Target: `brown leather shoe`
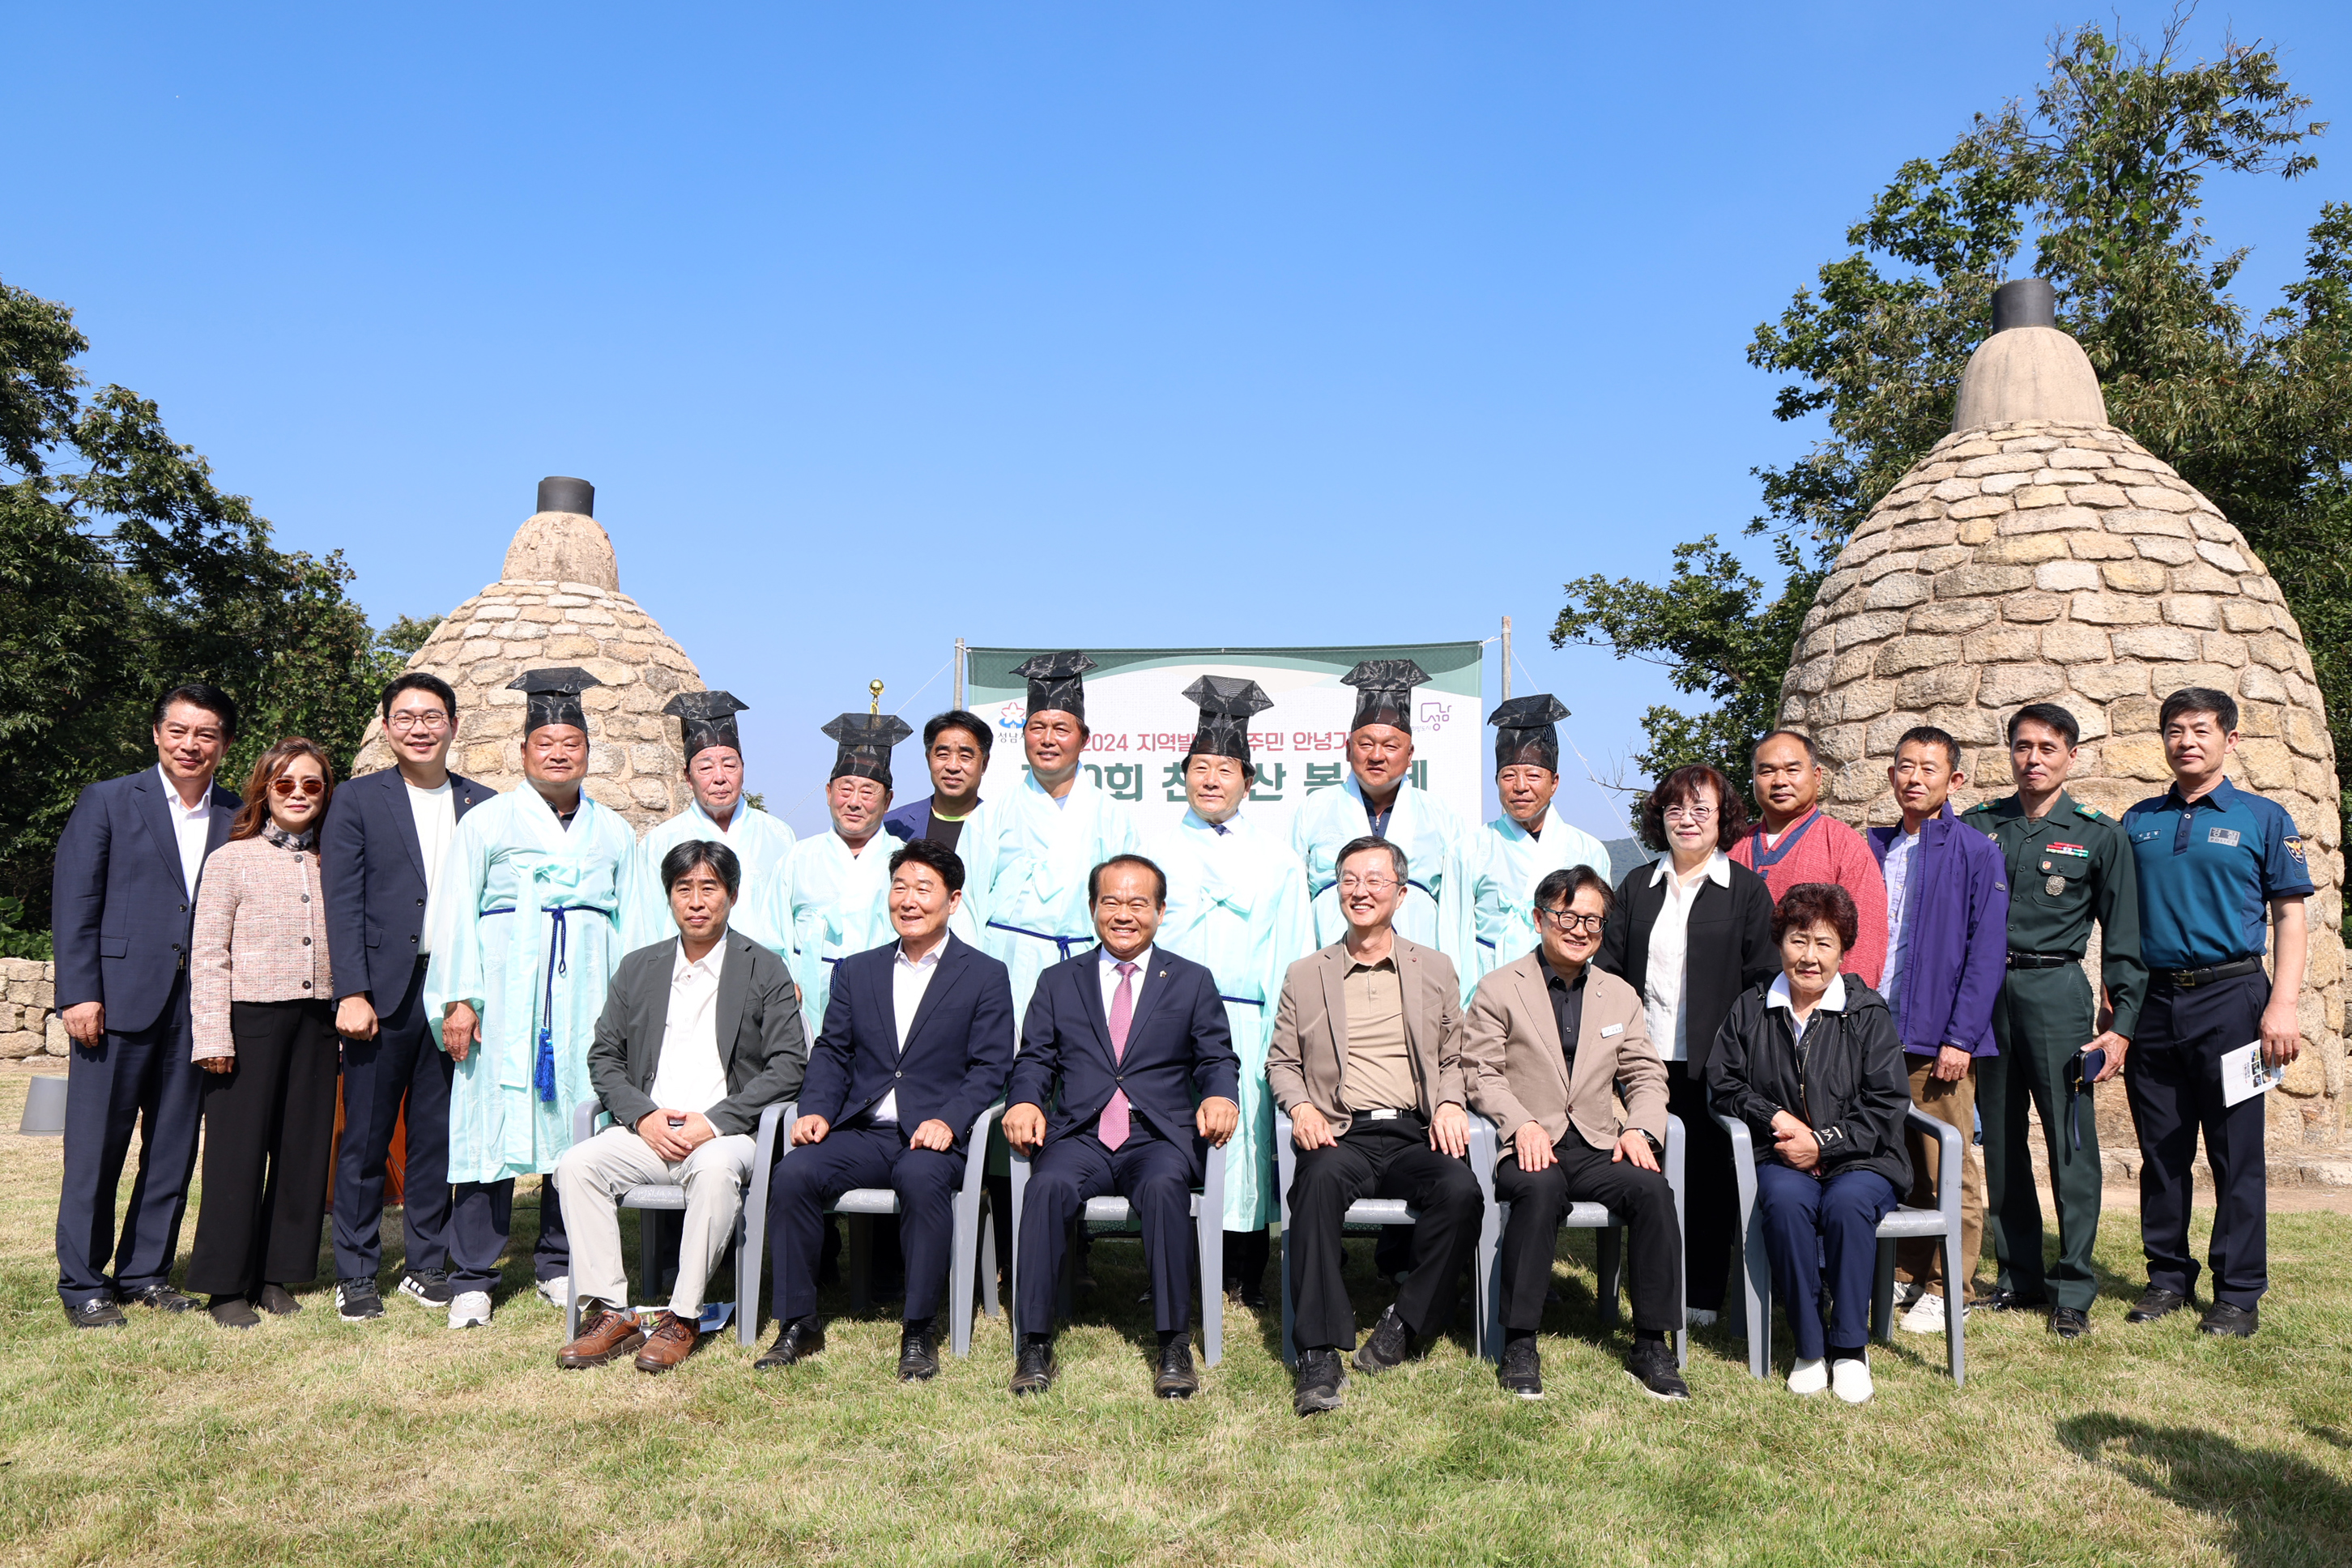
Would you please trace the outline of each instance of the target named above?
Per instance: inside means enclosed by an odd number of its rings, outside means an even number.
[[[664,1310],[655,1315],[653,1325],[635,1360],[636,1370],[650,1373],[662,1373],[676,1367],[691,1353],[699,1337],[698,1325]]]
[[[635,1315],[597,1302],[583,1303],[580,1334],[558,1352],[559,1367],[572,1370],[601,1366],[644,1345],[646,1337]]]

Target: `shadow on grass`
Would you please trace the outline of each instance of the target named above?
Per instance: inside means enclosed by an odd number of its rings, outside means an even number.
[[[2340,1479],[2293,1454],[2274,1449],[2254,1449],[2198,1427],[2156,1426],[2131,1417],[2101,1412],[2059,1420],[2054,1428],[2058,1440],[2079,1458],[2175,1506],[2208,1516],[2223,1529],[2222,1547],[2244,1568],[2281,1568],[2306,1564],[2339,1564],[2352,1560],[2352,1491]]]

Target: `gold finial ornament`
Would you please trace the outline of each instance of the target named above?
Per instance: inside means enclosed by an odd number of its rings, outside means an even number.
[[[869,710],[870,715],[878,715],[880,697],[885,689],[885,683],[877,678],[869,683],[870,702]]]

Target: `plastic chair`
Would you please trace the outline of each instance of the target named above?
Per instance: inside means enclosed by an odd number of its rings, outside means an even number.
[[[1964,1272],[1956,1267],[1962,1232],[1961,1180],[1965,1150],[1961,1130],[1927,1116],[1915,1106],[1907,1109],[1907,1124],[1937,1138],[1940,1149],[1937,1206],[1932,1210],[1899,1205],[1880,1222],[1870,1319],[1872,1338],[1890,1342],[1894,1327],[1893,1299],[1895,1243],[1902,1239],[1933,1237],[1937,1240],[1948,1294],[1957,1291]],[[1746,1123],[1717,1112],[1715,1118],[1731,1137],[1740,1215],[1738,1240],[1745,1293],[1751,1374],[1759,1380],[1770,1376],[1770,1273],[1756,1205],[1757,1186],[1754,1140]],[[1946,1328],[1949,1370],[1956,1386],[1965,1384],[1964,1309],[1957,1300],[1948,1301]]]
[[[1494,1124],[1484,1116],[1469,1115],[1468,1162],[1480,1184],[1483,1201],[1479,1239],[1472,1266],[1473,1299],[1472,1331],[1475,1354],[1487,1355],[1487,1278],[1484,1266],[1489,1249],[1496,1246],[1500,1233],[1491,1176],[1497,1155]],[[1274,1137],[1277,1158],[1277,1194],[1286,1256],[1281,1263],[1282,1320],[1281,1348],[1286,1365],[1296,1365],[1295,1324],[1296,1310],[1286,1255],[1290,1227],[1289,1195],[1295,1174],[1297,1151],[1290,1117],[1276,1109]],[[1417,1224],[1419,1215],[1404,1200],[1371,1198],[1353,1202],[1342,1216],[1346,1226],[1398,1226]]]
[[[995,1244],[992,1210],[986,1201],[984,1176],[992,1134],[1003,1106],[1000,1103],[985,1110],[968,1133],[964,1177],[954,1202],[954,1225],[948,1301],[951,1353],[961,1358],[970,1354],[975,1299],[990,1318],[998,1315],[999,1302],[992,1262]],[[851,1217],[848,1266],[854,1310],[863,1310],[869,1303],[870,1255],[866,1237],[872,1216],[900,1213],[897,1193],[889,1188],[856,1188],[844,1193],[825,1212]],[[743,1342],[750,1344],[764,1323],[760,1318],[761,1258],[764,1241],[767,1195],[773,1159],[785,1158],[793,1150],[786,1142],[771,1155],[764,1144],[753,1176],[758,1215],[751,1226],[746,1265],[753,1279],[738,1311],[747,1325]],[[984,1272],[978,1266],[983,1248],[992,1263]]]
[[[734,1240],[739,1296],[757,1297],[757,1243],[750,1239],[761,1232],[753,1217],[754,1192],[760,1213],[764,1216],[764,1153],[755,1162],[754,1184],[739,1207]],[[682,1184],[644,1184],[625,1190],[616,1199],[616,1207],[650,1213],[685,1211],[686,1194]],[[648,1218],[640,1220],[639,1274],[648,1291],[658,1290],[656,1227]],[[591,1100],[575,1106],[572,1121],[572,1142],[575,1146],[596,1135],[600,1122],[610,1125],[610,1118],[601,1113],[601,1101]],[[764,1107],[754,1138],[762,1152],[773,1143],[778,1125],[792,1108],[788,1101]],[[578,1277],[575,1270],[570,1277],[566,1302],[565,1342],[577,1337],[579,1315]],[[751,1344],[755,1331],[750,1325],[749,1308],[739,1300],[736,1313],[739,1343]],[[550,1177],[541,1202],[556,1197]]]
[[[1570,1205],[1558,1228],[1596,1230],[1597,1300],[1600,1321],[1604,1328],[1613,1328],[1619,1320],[1623,1230],[1628,1222],[1601,1203],[1579,1202]],[[1489,1356],[1499,1361],[1504,1337],[1502,1323],[1500,1234],[1507,1221],[1510,1204],[1495,1199],[1492,1205],[1496,1214],[1493,1246],[1482,1232],[1479,1263],[1486,1279],[1486,1344]],[[1678,1235],[1684,1229],[1685,1210],[1685,1130],[1680,1118],[1669,1115],[1662,1167],[1673,1196]],[[1688,1364],[1689,1339],[1686,1312],[1675,1336],[1678,1367]],[[1684,1301],[1684,1257],[1677,1247],[1675,1265],[1677,1301]],[[1491,1200],[1492,1167],[1486,1179]]]
[[[1200,1299],[1199,1315],[1205,1364],[1214,1367],[1222,1359],[1223,1324],[1223,1221],[1226,1147],[1213,1147],[1207,1152],[1202,1185],[1192,1195],[1191,1211],[1196,1226]],[[1116,1225],[1139,1236],[1139,1224],[1130,1203],[1124,1197],[1107,1195],[1086,1200],[1075,1223],[1086,1226]],[[1013,1229],[1013,1296],[1018,1300],[1020,1261],[1019,1239],[1030,1170],[1030,1158],[1014,1149],[1011,1152],[1011,1217]],[[1056,1289],[1056,1319],[1072,1317],[1076,1248],[1066,1249],[1062,1275]]]

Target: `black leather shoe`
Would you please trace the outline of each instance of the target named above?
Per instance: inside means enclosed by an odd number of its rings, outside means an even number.
[[[241,1297],[215,1297],[207,1309],[208,1314],[215,1323],[224,1328],[247,1330],[259,1326],[262,1320],[247,1300]]]
[[[1392,1304],[1385,1310],[1363,1344],[1355,1352],[1352,1363],[1356,1370],[1370,1373],[1378,1373],[1393,1368],[1412,1357],[1417,1349],[1418,1338],[1402,1321]]]
[[[1199,1379],[1193,1364],[1188,1339],[1180,1338],[1160,1348],[1153,1390],[1155,1396],[1164,1399],[1182,1399],[1191,1397],[1200,1388]]]
[[[2150,1286],[2126,1313],[2126,1323],[2143,1323],[2156,1321],[2180,1310],[2189,1303],[2188,1298],[2182,1294],[2164,1288]]]
[[[286,1316],[301,1312],[302,1307],[293,1295],[281,1285],[266,1282],[255,1302],[259,1308],[274,1316]]]
[[[2087,1312],[2081,1310],[2060,1307],[2052,1311],[2048,1326],[2051,1331],[2062,1340],[2070,1341],[2087,1336],[2092,1331]]]
[[[1674,1350],[1664,1340],[1637,1339],[1626,1363],[1628,1372],[1648,1394],[1662,1400],[1685,1400],[1689,1398],[1689,1390],[1678,1369]]]
[[[772,1347],[753,1363],[753,1371],[771,1370],[789,1366],[822,1352],[825,1343],[824,1328],[817,1319],[811,1317],[790,1321],[782,1326]]]
[[[2242,1308],[2228,1303],[2216,1302],[2205,1311],[2199,1326],[2200,1333],[2221,1337],[2251,1338],[2258,1330],[2258,1309]]]
[[[1294,1409],[1300,1417],[1339,1408],[1343,1403],[1342,1393],[1347,1378],[1346,1365],[1337,1348],[1324,1347],[1301,1352],[1294,1376]]]
[[[1998,1287],[1980,1295],[1973,1304],[1973,1310],[1999,1312],[2044,1310],[2050,1305],[2045,1297],[2039,1294],[2029,1295],[2006,1287]]]
[[[1024,1338],[1017,1352],[1016,1365],[1009,1384],[1009,1390],[1013,1395],[1042,1394],[1049,1390],[1057,1370],[1056,1361],[1050,1340],[1031,1340]]]
[[[197,1304],[194,1299],[166,1285],[159,1284],[131,1294],[127,1299],[131,1302],[169,1314],[177,1314],[194,1310]]]
[[[110,1299],[100,1297],[78,1305],[67,1304],[63,1309],[68,1320],[77,1329],[116,1329],[127,1327],[127,1321],[119,1305]]]
[[[1523,1400],[1536,1401],[1544,1397],[1540,1373],[1540,1358],[1537,1342],[1531,1337],[1506,1342],[1498,1370],[1498,1382],[1504,1390]]]
[[[927,1381],[936,1377],[940,1369],[935,1336],[930,1329],[909,1327],[903,1330],[898,1369],[900,1382]]]

